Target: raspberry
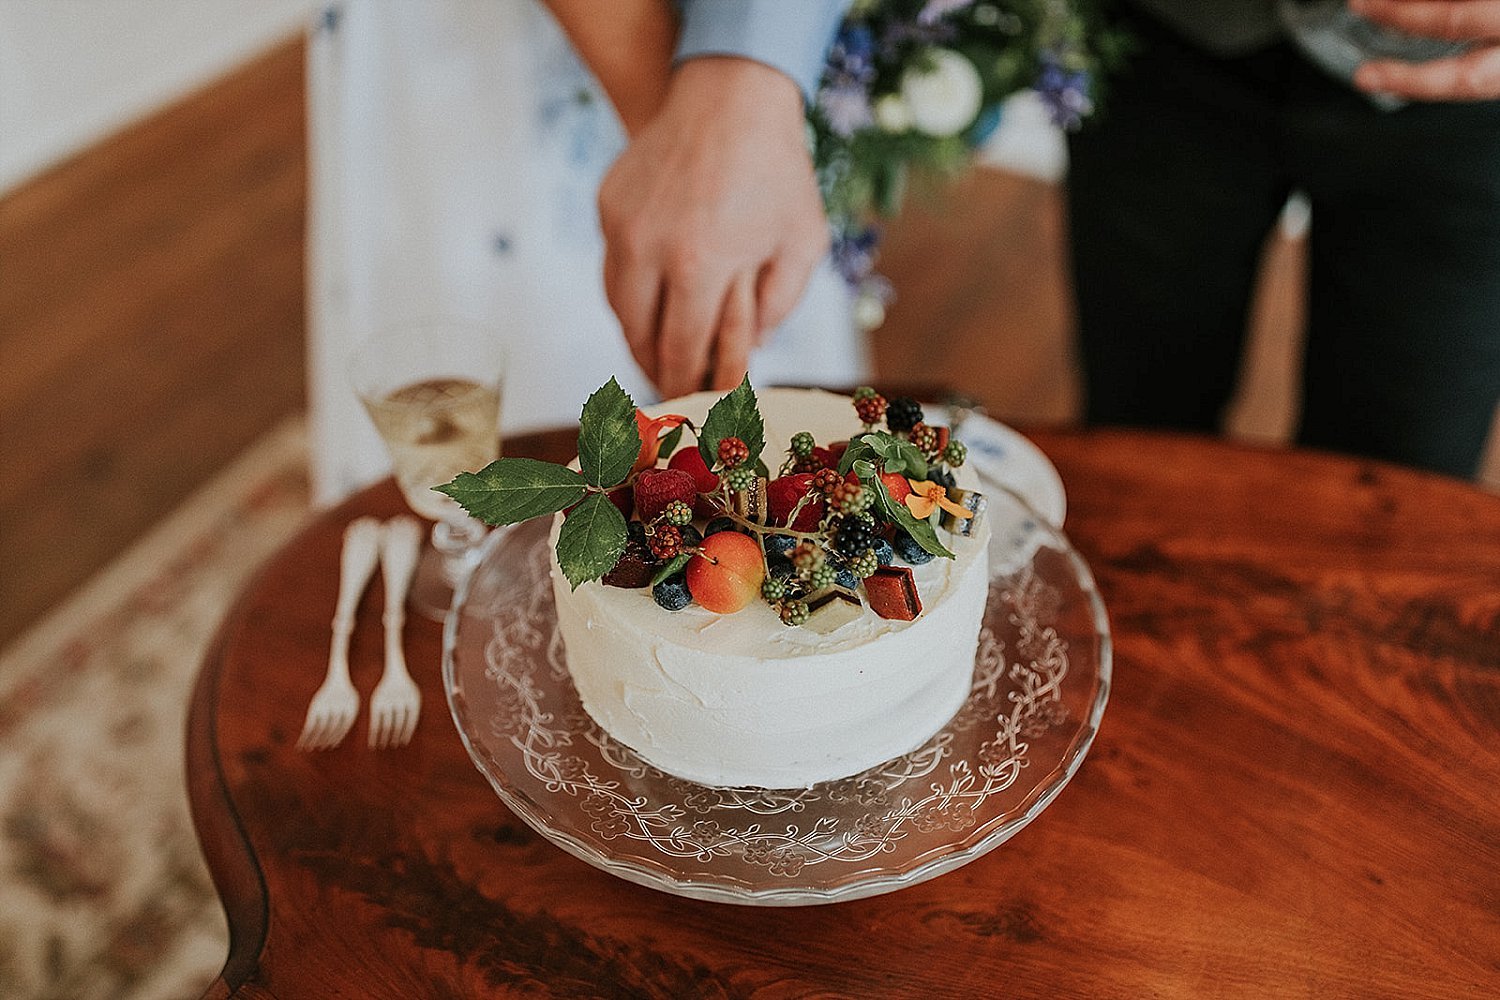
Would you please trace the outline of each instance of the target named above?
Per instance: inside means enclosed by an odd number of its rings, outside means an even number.
[[[727,470],[722,477],[722,482],[729,490],[738,492],[750,489],[754,484],[756,477],[754,470],[740,466]]]
[[[659,525],[650,530],[648,534],[648,543],[652,552],[658,560],[665,561],[672,559],[682,551],[684,541],[681,529],[673,525]]]
[[[831,504],[846,514],[856,514],[868,509],[874,501],[874,495],[860,484],[844,481],[835,488],[830,498]]]
[[[813,475],[811,485],[816,491],[824,495],[829,495],[844,481],[844,477],[840,476],[835,469],[822,469]]]
[[[837,578],[838,570],[834,565],[825,562],[813,569],[808,574],[809,585],[814,591],[834,584]]]
[[[886,417],[887,425],[892,432],[903,432],[909,430],[924,419],[922,408],[918,402],[910,397],[899,397],[890,401],[887,408]]]
[[[816,444],[814,436],[810,432],[800,431],[793,435],[790,441],[790,450],[793,455],[800,458],[810,456]]]
[[[797,516],[795,524],[787,524],[787,519],[800,500],[807,494],[814,478],[811,474],[802,473],[783,476],[770,482],[767,486],[767,504],[770,523],[777,526],[785,526],[797,531],[812,531],[826,509],[826,504],[820,500],[804,504]]]
[[[810,617],[810,610],[804,601],[790,601],[782,604],[780,611],[780,616],[783,623],[789,626],[803,625]]]
[[[839,552],[847,557],[853,557],[867,550],[873,545],[875,538],[874,532],[871,526],[858,519],[845,519],[838,528],[834,540],[834,546]]]
[[[943,462],[952,467],[961,467],[967,459],[967,448],[963,443],[957,440],[950,440],[944,449],[941,457]]]
[[[742,466],[749,458],[749,448],[741,438],[735,437],[728,437],[720,440],[717,451],[719,461],[725,468],[730,469]]]
[[[881,396],[876,394],[863,398],[857,398],[854,403],[855,408],[860,420],[867,428],[878,423],[885,415],[887,408],[887,401]]]
[[[693,516],[693,508],[688,504],[679,500],[673,500],[666,505],[662,512],[661,517],[667,524],[680,527],[688,525],[691,521]]]
[[[791,551],[791,558],[794,565],[799,571],[810,572],[824,563],[825,555],[821,547],[809,542],[801,542]]]
[[[936,429],[922,422],[918,422],[910,429],[909,438],[912,444],[927,457],[935,457],[938,452],[938,442],[939,436]]]
[[[855,576],[862,579],[875,573],[881,564],[875,551],[867,548],[857,556],[849,561],[848,567]]]
[[[786,588],[784,581],[776,577],[767,577],[763,582],[761,590],[762,596],[766,601],[773,604],[779,601],[785,596]]]
[[[678,469],[647,469],[638,476],[635,483],[635,499],[637,511],[643,521],[652,521],[673,501],[681,501],[690,505],[698,498],[694,477],[688,472]]]

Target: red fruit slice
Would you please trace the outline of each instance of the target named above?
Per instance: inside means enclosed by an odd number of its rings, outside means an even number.
[[[796,504],[806,493],[814,477],[813,473],[795,473],[770,481],[767,486],[767,506],[771,523],[778,526],[785,526],[798,531],[811,531],[815,529],[826,511],[826,503],[821,500],[810,502],[798,514],[796,523],[787,526],[786,521]]]
[[[901,503],[913,492],[907,479],[898,473],[881,472],[880,478],[893,502]]]

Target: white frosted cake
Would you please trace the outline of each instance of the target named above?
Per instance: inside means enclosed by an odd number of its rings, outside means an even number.
[[[920,747],[951,718],[967,697],[988,587],[987,528],[981,523],[970,538],[939,530],[941,541],[957,555],[911,567],[923,611],[912,621],[882,619],[870,607],[829,633],[789,626],[762,600],[731,614],[715,614],[696,604],[672,612],[656,604],[650,588],[624,589],[593,581],[572,589],[556,563],[555,546],[561,515],[553,524],[552,582],[568,667],[587,713],[610,735],[665,772],[706,785],[793,788],[850,775]],[[770,389],[758,394],[765,425],[766,461],[774,470],[791,435],[807,429],[822,443],[847,438],[862,429],[848,398],[816,390]],[[648,412],[684,414],[699,426],[719,394],[701,393],[655,406]]]

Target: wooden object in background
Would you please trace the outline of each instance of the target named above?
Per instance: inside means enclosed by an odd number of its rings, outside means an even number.
[[[305,198],[303,48],[300,40],[274,50],[220,81],[36,178],[0,199],[0,631],[0,645],[116,555],[277,422],[304,404],[303,227]]]
[[[1093,568],[1114,627],[1114,690],[1094,749],[1069,787],[1036,821],[993,853],[945,876],[886,896],[813,908],[747,908],[680,899],[605,875],[548,843],[508,812],[469,761],[446,709],[439,673],[440,627],[413,618],[407,648],[428,705],[409,749],[376,754],[355,739],[317,756],[294,749],[306,703],[322,676],[343,526],[358,514],[394,515],[402,501],[388,482],[328,513],[270,563],[226,622],[195,690],[189,726],[189,791],[199,834],[229,916],[232,952],[209,996],[406,998],[509,995],[798,996],[1395,996],[1429,998],[1500,995],[1500,800],[1500,499],[1448,479],[1340,457],[1259,449],[1185,436],[1121,432],[1035,434],[1069,487],[1068,533]],[[379,669],[379,586],[365,596],[354,638],[355,682],[368,691]],[[510,452],[561,461],[573,453],[568,433],[508,440]]]

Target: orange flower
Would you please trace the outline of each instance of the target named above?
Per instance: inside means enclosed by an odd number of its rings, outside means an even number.
[[[942,484],[925,481],[907,480],[913,491],[904,501],[913,516],[919,519],[926,519],[939,507],[958,518],[967,519],[973,517],[973,512],[954,502],[948,498],[946,489]]]
[[[670,414],[651,418],[637,408],[636,413],[637,426],[641,442],[641,449],[632,471],[637,472],[654,466],[658,460],[662,437],[685,422],[687,418],[681,415]]]

